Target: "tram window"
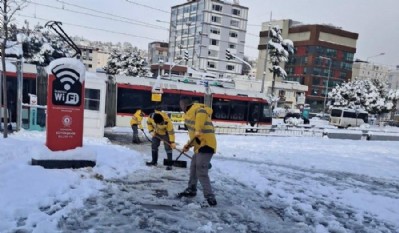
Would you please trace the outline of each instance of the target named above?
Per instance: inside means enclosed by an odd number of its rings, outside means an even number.
[[[30,97],[29,99],[29,94],[36,94],[36,80],[34,79],[23,79],[23,103],[29,103]]]
[[[212,106],[213,110],[213,117],[211,117],[215,119],[228,120],[229,118],[230,103],[228,101],[224,101],[221,99],[214,99],[213,102]]]
[[[119,88],[118,91],[118,99],[117,112],[122,113],[134,113],[134,111],[138,108],[142,108],[145,113],[147,114],[153,111],[153,107],[154,105],[151,101],[151,92],[147,91],[128,89],[123,88]]]
[[[165,93],[163,94],[162,95],[162,102],[163,110],[168,111],[180,111],[179,100],[180,100],[180,96],[179,94],[175,94]]]
[[[99,111],[100,105],[100,90],[98,89],[92,89],[86,88],[85,91],[85,103],[84,107],[85,109]]]
[[[241,121],[245,120],[245,115],[247,111],[247,102],[239,101],[231,101],[230,104],[230,111],[229,118],[230,120]]]

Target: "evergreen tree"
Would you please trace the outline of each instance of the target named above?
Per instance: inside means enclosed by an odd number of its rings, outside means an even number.
[[[67,57],[69,54],[69,46],[57,35],[50,34],[49,32],[44,30],[43,26],[36,24],[33,30],[26,28],[19,29],[14,26],[11,34],[12,38],[18,38],[18,41],[22,41],[23,55],[26,63],[33,64],[41,66],[47,66],[52,60],[63,57]]]
[[[356,80],[352,82],[344,83],[333,88],[331,92],[328,93],[329,103],[328,102],[329,107],[341,107],[353,109],[359,108],[364,110],[371,114],[376,114],[378,115],[392,111],[399,97],[396,93],[397,91],[389,90],[385,82],[377,79],[370,80]]]
[[[289,55],[294,54],[294,46],[292,41],[288,39],[284,39],[281,35],[282,31],[278,25],[276,25],[271,28],[270,33],[270,39],[268,42],[270,61],[272,63],[272,67],[270,70],[273,74],[272,86],[271,91],[272,96],[271,97],[273,102],[275,98],[274,95],[275,78],[277,77],[285,78],[287,75],[286,71],[279,65],[282,63],[288,61]]]
[[[149,72],[148,68],[146,66],[147,64],[144,58],[140,56],[140,54],[136,52],[122,52],[114,50],[108,59],[107,64],[103,69],[109,74],[115,74],[131,76],[138,76],[143,77],[148,76]]]

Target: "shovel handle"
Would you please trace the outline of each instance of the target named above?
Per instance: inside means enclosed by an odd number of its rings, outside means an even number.
[[[178,158],[182,155],[184,155],[189,158],[192,159],[192,157],[186,153],[184,151],[177,148],[173,148],[176,150],[179,152],[180,152],[180,153],[176,160],[176,162]],[[157,138],[168,145],[171,146],[171,144],[167,141],[164,140],[156,135],[154,136]],[[194,137],[189,143],[188,145],[191,145],[195,139]]]
[[[179,161],[177,160],[182,156],[180,155],[184,155],[189,158],[192,159],[192,157],[186,153],[185,154],[184,150],[181,150],[176,148],[174,149],[180,152],[180,153],[178,157],[177,157],[175,161]],[[155,137],[156,137],[168,145],[171,146],[171,144],[170,143],[155,135]],[[192,140],[191,139],[188,145],[191,145],[193,143],[196,138],[195,136]],[[208,165],[208,169],[211,169],[212,168],[212,164],[210,162]]]

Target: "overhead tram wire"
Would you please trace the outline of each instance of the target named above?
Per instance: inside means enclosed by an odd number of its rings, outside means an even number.
[[[75,4],[68,3],[64,1],[60,0],[54,0],[54,1],[67,5],[91,11],[102,14],[108,15],[113,17],[122,18],[131,21],[136,21],[140,23],[141,24],[131,22],[127,22],[123,20],[119,20],[107,17],[106,17],[95,15],[88,13],[76,11],[68,9],[65,9],[54,6],[38,3],[30,1],[32,0],[27,0],[27,2],[42,6],[56,9],[60,10],[69,11],[74,13],[88,15],[94,17],[104,18],[110,20],[118,21],[120,22],[129,23],[140,26],[147,26],[152,27],[155,29],[159,29],[168,30],[167,28],[137,20],[125,17],[112,14],[106,12],[100,11],[86,7],[85,7]],[[161,10],[156,8],[150,7],[146,5],[133,2],[129,2],[139,5],[145,6],[154,10]],[[259,37],[259,35],[247,32],[248,36]],[[245,45],[244,47],[257,50],[257,48]],[[259,25],[253,25],[247,24],[250,26],[261,26]],[[171,12],[166,12],[169,13]]]
[[[140,6],[154,10],[169,14],[172,12],[167,11],[157,8],[143,4],[135,2],[136,1],[126,0],[125,0],[126,2]]]
[[[147,25],[157,27],[164,28],[164,27],[154,24],[149,23],[142,21],[130,18],[118,15],[117,15],[102,11],[90,8],[79,5],[66,2],[62,0],[52,0],[61,3],[64,5],[66,5],[79,8],[98,13],[110,16],[127,20],[135,22],[142,23],[143,25]]]
[[[76,10],[65,9],[58,7],[40,3],[34,2],[30,0],[26,0],[26,1],[35,5],[42,6],[54,9],[66,11],[78,14],[94,17],[110,20],[115,21],[121,22],[134,25],[145,27],[150,27],[154,29],[157,29],[164,30],[168,31],[169,29],[166,28],[161,26],[156,25],[154,26],[149,24],[137,23],[132,22],[124,20],[121,20],[109,17],[97,15],[85,12],[75,11]]]
[[[118,32],[106,29],[98,28],[88,26],[80,25],[65,22],[61,21],[63,25],[67,25],[77,27],[94,30],[106,32],[128,36],[132,37],[145,39],[147,40],[154,41],[159,40],[154,38],[142,36],[131,34],[130,33]],[[16,13],[16,15],[27,18],[30,18],[45,21],[51,21],[51,19],[47,19],[38,17],[29,16]]]

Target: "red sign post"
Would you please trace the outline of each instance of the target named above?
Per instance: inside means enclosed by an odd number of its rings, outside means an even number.
[[[53,151],[67,150],[82,146],[83,138],[84,104],[84,91],[85,69],[84,64],[79,60],[71,58],[61,58],[50,63],[48,70],[48,86],[47,109],[47,116],[46,125],[47,129],[46,142],[46,146]]]

